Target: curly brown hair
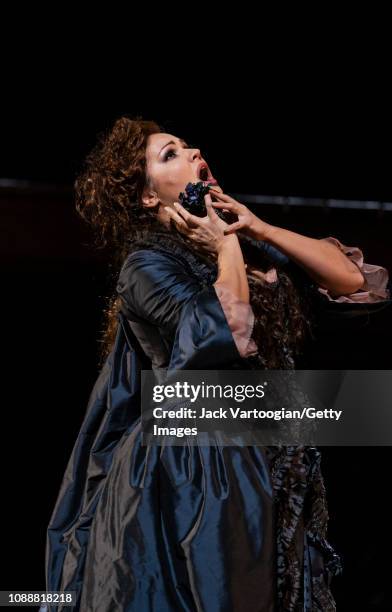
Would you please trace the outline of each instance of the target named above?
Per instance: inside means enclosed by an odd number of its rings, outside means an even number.
[[[152,134],[165,131],[155,121],[147,121],[138,116],[134,118],[124,116],[116,120],[109,132],[100,134],[96,145],[86,158],[83,170],[75,182],[76,200],[76,210],[93,229],[93,247],[106,250],[113,271],[111,283],[115,284],[121,265],[129,252],[132,241],[155,231],[162,226],[150,209],[143,207],[141,199],[144,187],[149,181],[146,165],[146,150],[148,137]],[[283,270],[278,270],[279,283],[272,288],[263,286],[248,274],[251,306],[255,314],[255,323],[252,335],[261,353],[256,360],[259,367],[284,369],[293,366],[293,356],[298,355],[312,325],[309,301],[298,284]],[[110,296],[106,298],[101,335],[100,365],[102,365],[113,346],[118,324],[117,314],[122,303],[114,289]],[[272,263],[250,246],[245,236],[239,235],[245,261],[267,271]],[[201,256],[195,244],[173,227],[175,235],[173,239]],[[212,255],[204,253],[203,258],[215,265],[217,260]]]

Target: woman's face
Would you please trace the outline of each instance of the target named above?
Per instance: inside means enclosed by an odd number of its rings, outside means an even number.
[[[191,148],[181,139],[166,133],[156,133],[148,137],[146,152],[146,168],[149,182],[143,195],[143,201],[146,206],[155,206],[161,202],[159,213],[162,215],[163,206],[172,206],[178,199],[180,192],[185,190],[186,185],[190,182],[197,182],[201,180],[213,184],[218,191],[223,192],[212,175],[207,163],[203,158],[199,149]]]

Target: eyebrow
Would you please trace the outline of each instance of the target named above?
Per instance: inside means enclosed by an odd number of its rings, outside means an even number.
[[[158,156],[164,148],[170,144],[176,144],[175,141],[170,141],[164,145],[159,152]],[[187,143],[182,139],[180,139],[180,142],[185,146],[187,146]]]

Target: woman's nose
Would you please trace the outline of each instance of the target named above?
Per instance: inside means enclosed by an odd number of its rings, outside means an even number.
[[[196,158],[202,159],[201,158],[201,154],[199,149],[193,149],[192,156],[192,160]]]

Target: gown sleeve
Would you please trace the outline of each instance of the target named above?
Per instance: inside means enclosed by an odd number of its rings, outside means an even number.
[[[246,352],[249,342],[244,342],[241,335],[241,327],[236,318],[236,313],[227,304],[223,307],[218,294],[223,295],[223,288],[216,289],[215,285],[203,286],[195,276],[174,255],[151,249],[143,249],[131,253],[126,259],[118,277],[117,290],[127,313],[155,326],[163,333],[171,337],[173,344],[168,369],[201,369],[230,367],[234,362],[238,362]],[[247,319],[244,325],[252,328],[254,322]],[[245,314],[243,310],[238,314]]]
[[[339,296],[335,298],[332,297],[327,289],[318,287],[318,291],[325,296],[331,301],[342,303],[371,303],[384,301],[390,299],[390,292],[388,288],[389,276],[387,269],[382,266],[370,264],[364,261],[364,256],[362,250],[355,246],[349,246],[345,245],[335,238],[330,236],[322,239],[336,245],[360,270],[365,280],[364,286],[352,294]]]
[[[255,320],[254,313],[250,304],[243,301],[238,298],[224,282],[215,282],[214,286],[227,320],[237,346],[238,350],[242,357],[248,357],[258,354],[258,349],[256,343],[251,337]]]
[[[365,278],[365,283],[363,287],[352,294],[332,297],[329,291],[318,285],[297,263],[290,259],[283,267],[295,285],[304,307],[313,323],[314,339],[322,339],[329,345],[324,350],[326,355],[333,352],[333,344],[341,346],[344,340],[349,338],[351,333],[353,339],[362,339],[364,333],[368,333],[368,338],[375,334],[379,325],[384,325],[389,312],[392,307],[391,290],[389,275],[387,269],[377,265],[368,264],[363,261],[362,251],[357,247],[348,247],[332,236],[324,239],[341,246],[343,252],[358,266]],[[304,370],[309,366],[302,366]]]

